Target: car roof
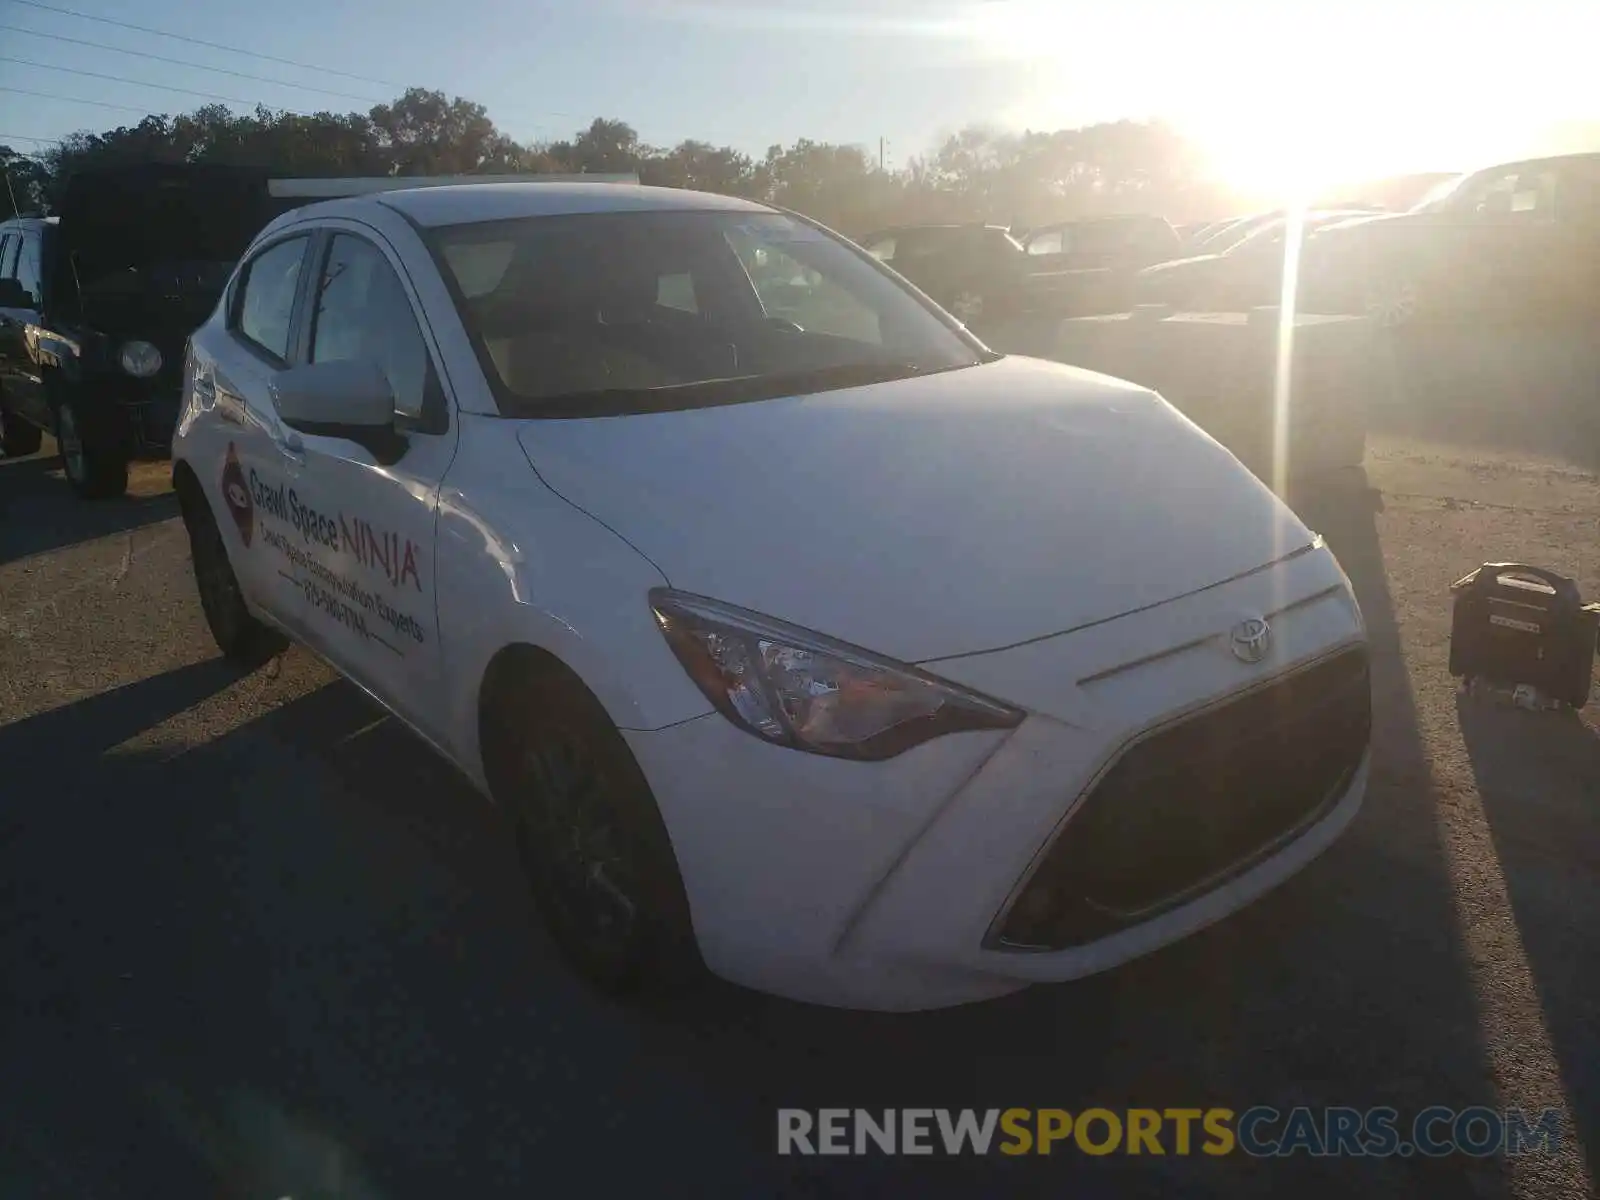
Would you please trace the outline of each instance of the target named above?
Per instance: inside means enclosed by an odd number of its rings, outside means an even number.
[[[545,216],[652,211],[725,211],[767,213],[775,211],[768,206],[740,198],[681,189],[607,183],[494,183],[403,189],[333,203],[342,207],[379,204],[396,210],[416,224],[426,227]],[[320,204],[301,213],[325,210]]]
[[[1464,173],[1456,178],[1472,176],[1515,168],[1549,166],[1578,163],[1584,163],[1600,165],[1600,152],[1590,151],[1501,161],[1480,166]]]

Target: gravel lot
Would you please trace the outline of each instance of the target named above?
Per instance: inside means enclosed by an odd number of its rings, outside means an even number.
[[[216,662],[192,592],[185,541],[160,467],[143,472],[126,502],[77,505],[46,457],[0,464],[0,1196],[489,1197],[545,1190],[710,1195],[1301,1195],[1578,1197],[1593,1194],[1600,1130],[1600,702],[1579,717],[1530,714],[1460,698],[1446,671],[1449,582],[1485,559],[1524,558],[1576,574],[1589,598],[1600,597],[1600,485],[1579,435],[1485,401],[1474,421],[1396,393],[1361,472],[1296,499],[1356,580],[1376,647],[1377,755],[1367,805],[1349,835],[1281,891],[1208,932],[1107,976],[945,1013],[885,1017],[812,1009],[712,984],[672,1011],[638,1014],[592,998],[564,972],[535,925],[502,823],[443,764],[300,650],[245,678]],[[1557,1153],[1512,1159],[1091,1158],[1072,1152],[1020,1160],[778,1160],[771,1148],[777,1106],[1393,1106],[1406,1115],[1432,1104],[1561,1109],[1566,1134]]]

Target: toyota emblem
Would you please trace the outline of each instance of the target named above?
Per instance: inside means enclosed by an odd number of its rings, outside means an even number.
[[[1242,621],[1233,627],[1230,638],[1230,647],[1234,656],[1242,662],[1253,664],[1264,660],[1270,648],[1271,638],[1271,627],[1265,618],[1253,617]]]

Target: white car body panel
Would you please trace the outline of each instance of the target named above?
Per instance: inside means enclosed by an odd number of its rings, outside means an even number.
[[[564,662],[598,698],[631,747],[659,806],[682,873],[700,953],[715,972],[738,982],[817,1002],[903,1010],[962,1002],[1107,968],[1220,918],[1300,869],[1350,822],[1366,786],[1364,764],[1316,822],[1269,856],[1180,907],[1091,944],[1047,954],[985,948],[985,933],[1090,783],[1140,734],[1366,640],[1350,584],[1327,548],[1220,446],[1147,390],[1057,365],[1018,358],[880,385],[689,411],[598,419],[516,420],[503,417],[448,290],[415,227],[545,214],[694,207],[767,212],[747,202],[615,185],[501,185],[390,193],[303,208],[264,230],[257,247],[295,229],[356,231],[379,246],[401,276],[447,396],[449,432],[422,438],[394,465],[338,438],[290,437],[271,407],[271,368],[240,350],[218,316],[195,333],[186,405],[174,441],[175,472],[192,471],[216,517],[250,609],[300,638],[402,718],[487,793],[478,733],[480,688],[491,661],[510,646],[536,646]],[[875,763],[782,749],[740,730],[711,708],[662,637],[647,596],[661,586],[708,595],[910,663],[1023,710],[1017,729],[947,734]],[[228,521],[221,476],[231,445],[243,469],[345,525],[355,516],[414,545],[416,573],[379,569],[340,538],[305,559],[318,578],[353,577],[378,596],[401,596],[427,636],[398,661],[308,607],[280,543],[293,524],[257,504],[251,520]],[[1248,617],[1268,617],[1275,637],[1262,661],[1246,663],[1229,652],[1229,631]]]
[[[666,570],[673,586],[751,609],[908,661],[980,651],[1061,632],[1165,601],[1263,566],[1311,543],[1313,535],[1225,450],[1150,391],[1064,366],[1024,357],[928,377],[755,404],[612,420],[545,422],[522,434],[523,445],[548,486],[621,533]],[[1187,503],[1172,505],[1172,480],[1180,478]]]

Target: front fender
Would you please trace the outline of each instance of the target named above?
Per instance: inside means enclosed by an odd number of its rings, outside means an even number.
[[[440,641],[448,701],[444,734],[460,766],[482,786],[484,780],[478,734],[480,686],[494,657],[509,646],[530,645],[552,654],[583,680],[621,730],[652,731],[709,712],[711,707],[689,680],[661,634],[648,604],[648,591],[667,582],[656,566],[611,530],[546,487],[534,472],[503,420],[461,414],[461,449],[440,493],[436,541]]]

